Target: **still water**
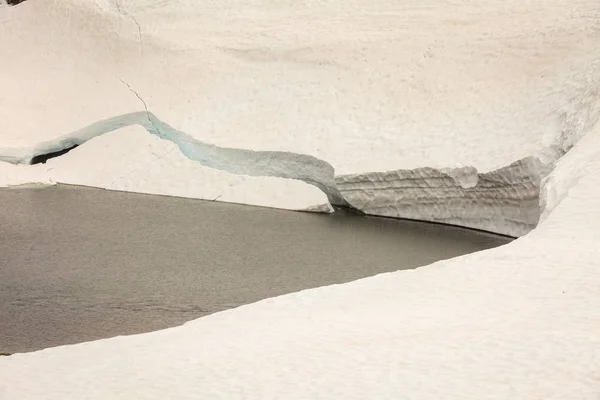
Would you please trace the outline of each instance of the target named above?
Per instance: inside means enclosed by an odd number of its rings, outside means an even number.
[[[178,198],[127,193],[69,186],[56,186],[44,188],[0,190],[0,353],[22,352],[120,335],[145,332],[178,325],[205,315],[270,297],[314,287],[350,281],[384,272],[413,268],[448,258],[497,246],[509,242],[507,238],[451,227],[407,221],[358,216],[341,213],[330,215],[295,212]]]

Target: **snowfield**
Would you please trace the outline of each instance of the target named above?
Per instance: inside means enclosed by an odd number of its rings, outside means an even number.
[[[282,1],[29,0],[19,6],[0,9],[0,186],[61,182],[295,209],[331,210],[331,204],[349,205],[373,214],[448,222],[522,237],[505,246],[444,261],[429,266],[296,293],[221,312],[167,330],[0,357],[0,399],[331,399],[596,399],[600,398],[600,123],[600,3],[595,0],[468,0],[423,2],[376,0],[286,2]],[[76,145],[81,146],[45,164],[27,165],[35,156]]]

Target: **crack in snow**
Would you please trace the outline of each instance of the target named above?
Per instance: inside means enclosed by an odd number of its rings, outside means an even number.
[[[135,90],[126,82],[122,79],[118,78],[128,89],[131,93],[132,93],[139,99],[143,106],[145,110],[146,116],[149,124],[155,129],[157,133],[161,133],[160,132],[158,128],[154,123],[151,118],[151,114],[149,111],[147,104],[139,94],[136,90]]]
[[[144,47],[141,28],[140,24],[134,16],[125,10],[121,7],[120,0],[115,0],[115,5],[117,9],[118,13],[129,18],[136,26],[138,31],[138,35],[140,46],[140,51],[142,58],[144,55]]]
[[[133,15],[129,14],[127,14],[130,18],[136,25],[138,30],[138,34],[140,45],[140,49],[141,55],[143,58],[144,54],[144,46],[142,38],[142,34],[141,27],[137,20]]]

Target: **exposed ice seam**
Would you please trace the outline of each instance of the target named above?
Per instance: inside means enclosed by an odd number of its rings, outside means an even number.
[[[334,168],[325,161],[309,155],[279,151],[259,151],[221,147],[203,142],[182,131],[177,130],[159,119],[150,111],[141,96],[126,82],[118,78],[140,101],[144,107],[144,111],[129,113],[98,121],[81,129],[51,141],[40,143],[30,148],[1,149],[0,160],[15,164],[30,163],[33,157],[58,151],[74,145],[80,145],[98,136],[132,125],[141,125],[151,134],[175,144],[184,156],[204,166],[233,174],[258,177],[273,177],[299,180],[316,187],[325,193],[331,205],[350,206],[336,187]]]

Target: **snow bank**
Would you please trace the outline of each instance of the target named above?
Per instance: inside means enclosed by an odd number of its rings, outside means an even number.
[[[0,86],[5,94],[0,100],[0,160],[24,164],[35,155],[78,143],[135,123],[161,138],[174,142],[183,154],[207,167],[237,175],[264,176],[305,181],[326,192],[330,203],[355,206],[369,213],[450,222],[519,236],[535,225],[540,210],[535,205],[541,182],[556,160],[599,119],[600,56],[597,0],[531,1],[431,2],[426,5],[388,0],[289,4],[267,0],[210,2],[186,0],[166,2],[150,0],[30,0],[17,7],[3,9],[0,15],[0,59]],[[270,204],[279,205],[271,195],[284,180],[274,178],[261,195]],[[239,192],[229,200],[245,203],[247,199]],[[140,180],[161,179],[149,171]],[[171,194],[171,186],[156,188],[162,193]],[[72,169],[83,170],[89,166],[73,164]],[[207,186],[198,179],[188,185]]]
[[[562,159],[545,182],[543,191],[554,199],[544,221],[529,234],[502,247],[444,261],[423,268],[380,275],[346,284],[299,292],[208,316],[176,328],[141,335],[121,337],[0,358],[0,393],[5,400],[50,399],[164,398],[175,399],[207,398],[286,399],[324,398],[329,399],[461,398],[466,399],[598,399],[600,364],[600,292],[600,249],[596,244],[600,233],[600,204],[597,200],[600,183],[600,125]]]

